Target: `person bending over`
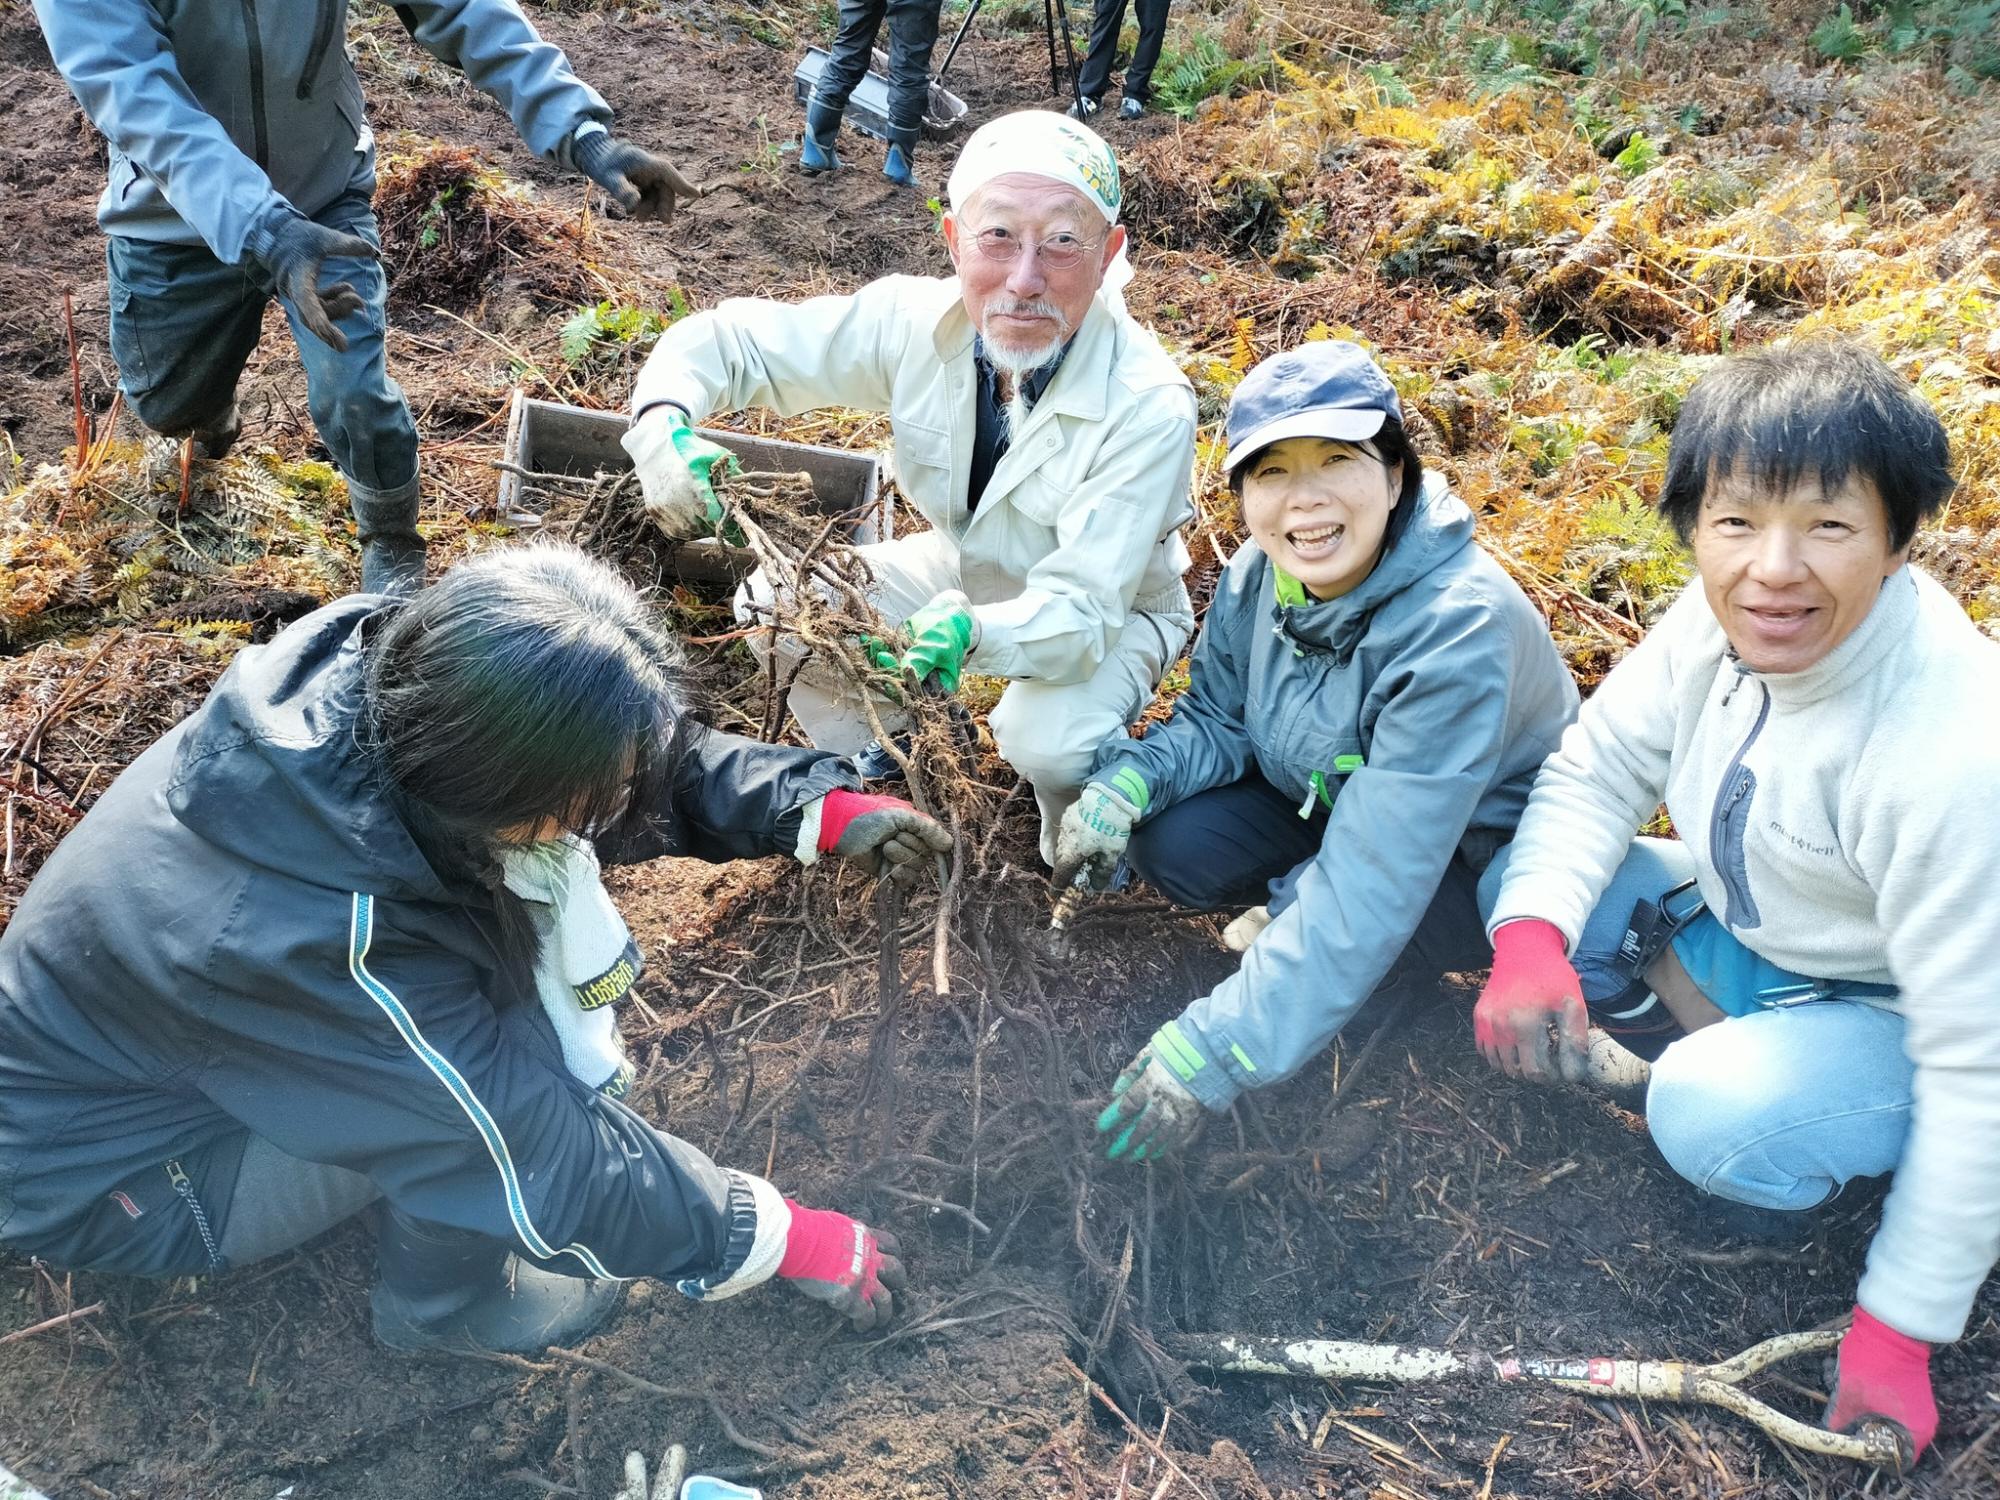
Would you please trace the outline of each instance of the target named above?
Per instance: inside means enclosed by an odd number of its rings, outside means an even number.
[[[893,1239],[840,1214],[805,1207],[653,1127],[622,1100],[632,1078],[614,1016],[644,960],[600,882],[600,861],[835,854],[879,874],[914,875],[950,844],[945,831],[901,802],[858,795],[851,766],[820,752],[771,746],[702,728],[681,704],[681,656],[627,584],[577,551],[538,545],[461,563],[406,604],[353,595],[240,652],[205,703],[128,767],[52,854],[0,940],[0,1244],[63,1267],[160,1277],[218,1272],[284,1252],[382,1198],[373,1321],[380,1340],[405,1351],[465,1346],[520,1352],[583,1338],[612,1314],[624,1279],[658,1276],[695,1298],[727,1297],[779,1275],[866,1327],[888,1318],[902,1275]]]

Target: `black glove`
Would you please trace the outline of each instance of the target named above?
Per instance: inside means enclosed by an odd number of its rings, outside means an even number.
[[[701,196],[701,190],[685,178],[667,159],[601,132],[592,132],[573,143],[571,155],[578,169],[603,189],[620,208],[636,219],[670,220],[680,199],[692,201]]]
[[[365,308],[365,300],[350,282],[343,281],[321,289],[318,283],[322,261],[334,258],[380,259],[380,251],[367,240],[322,226],[298,214],[289,214],[273,234],[264,258],[279,296],[294,309],[310,331],[335,350],[345,352],[349,343],[336,326],[337,321]]]

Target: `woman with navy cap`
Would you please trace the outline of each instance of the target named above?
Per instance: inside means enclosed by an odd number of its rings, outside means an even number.
[[[1055,879],[1106,886],[1121,859],[1174,901],[1204,909],[1257,902],[1225,935],[1244,954],[1237,972],[1160,1028],[1115,1083],[1098,1125],[1112,1158],[1150,1160],[1187,1142],[1206,1111],[1225,1112],[1242,1091],[1282,1082],[1323,1049],[1403,956],[1435,973],[1489,962],[1475,891],[1480,873],[1513,832],[1537,770],[1577,711],[1578,695],[1539,615],[1521,590],[1473,540],[1473,515],[1409,448],[1396,393],[1383,371],[1352,342],[1314,342],[1261,363],[1244,379],[1228,409],[1226,467],[1252,540],[1227,565],[1192,659],[1191,686],[1169,722],[1137,741],[1120,736],[1101,747],[1090,782],[1062,822]]]

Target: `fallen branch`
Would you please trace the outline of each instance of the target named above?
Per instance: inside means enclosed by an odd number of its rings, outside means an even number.
[[[102,1301],[63,1313],[0,1337],[0,1345],[23,1340],[94,1315],[102,1311],[105,1305]]]

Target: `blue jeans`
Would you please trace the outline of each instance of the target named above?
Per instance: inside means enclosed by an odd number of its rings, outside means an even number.
[[[204,246],[157,243],[113,235],[107,241],[112,346],[126,403],[144,426],[164,434],[213,433],[232,441],[236,389],[243,367],[259,341],[264,310],[275,293],[261,266],[223,264]],[[346,352],[336,351],[307,330],[293,307],[281,299],[306,371],[309,411],[334,464],[346,478],[362,541],[382,532],[414,532],[418,503],[418,438],[406,400],[385,366],[386,282],[379,261],[335,258],[322,263],[321,283],[350,282],[365,304],[338,325],[349,341]],[[315,215],[316,223],[381,244],[368,192],[355,188]]]
[[[1849,1179],[1891,1172],[1900,1160],[1912,1110],[1914,1070],[1904,1051],[1902,1015],[1852,997],[1892,998],[1889,988],[1816,979],[1784,970],[1746,948],[1708,911],[1682,926],[1671,943],[1689,978],[1727,1019],[1671,1040],[1654,1061],[1646,1108],[1649,1129],[1666,1160],[1680,1175],[1710,1194],[1766,1208],[1801,1210],[1825,1202]],[[1618,1019],[1605,1013],[1607,999],[1625,988],[1632,974],[1620,951],[1638,902],[1654,902],[1693,876],[1693,860],[1677,841],[1636,840],[1585,925],[1571,958],[1594,1020],[1618,1035]],[[1502,850],[1480,881],[1481,913],[1492,911],[1510,851]],[[1668,901],[1669,916],[1681,918],[1695,899],[1692,893]]]

